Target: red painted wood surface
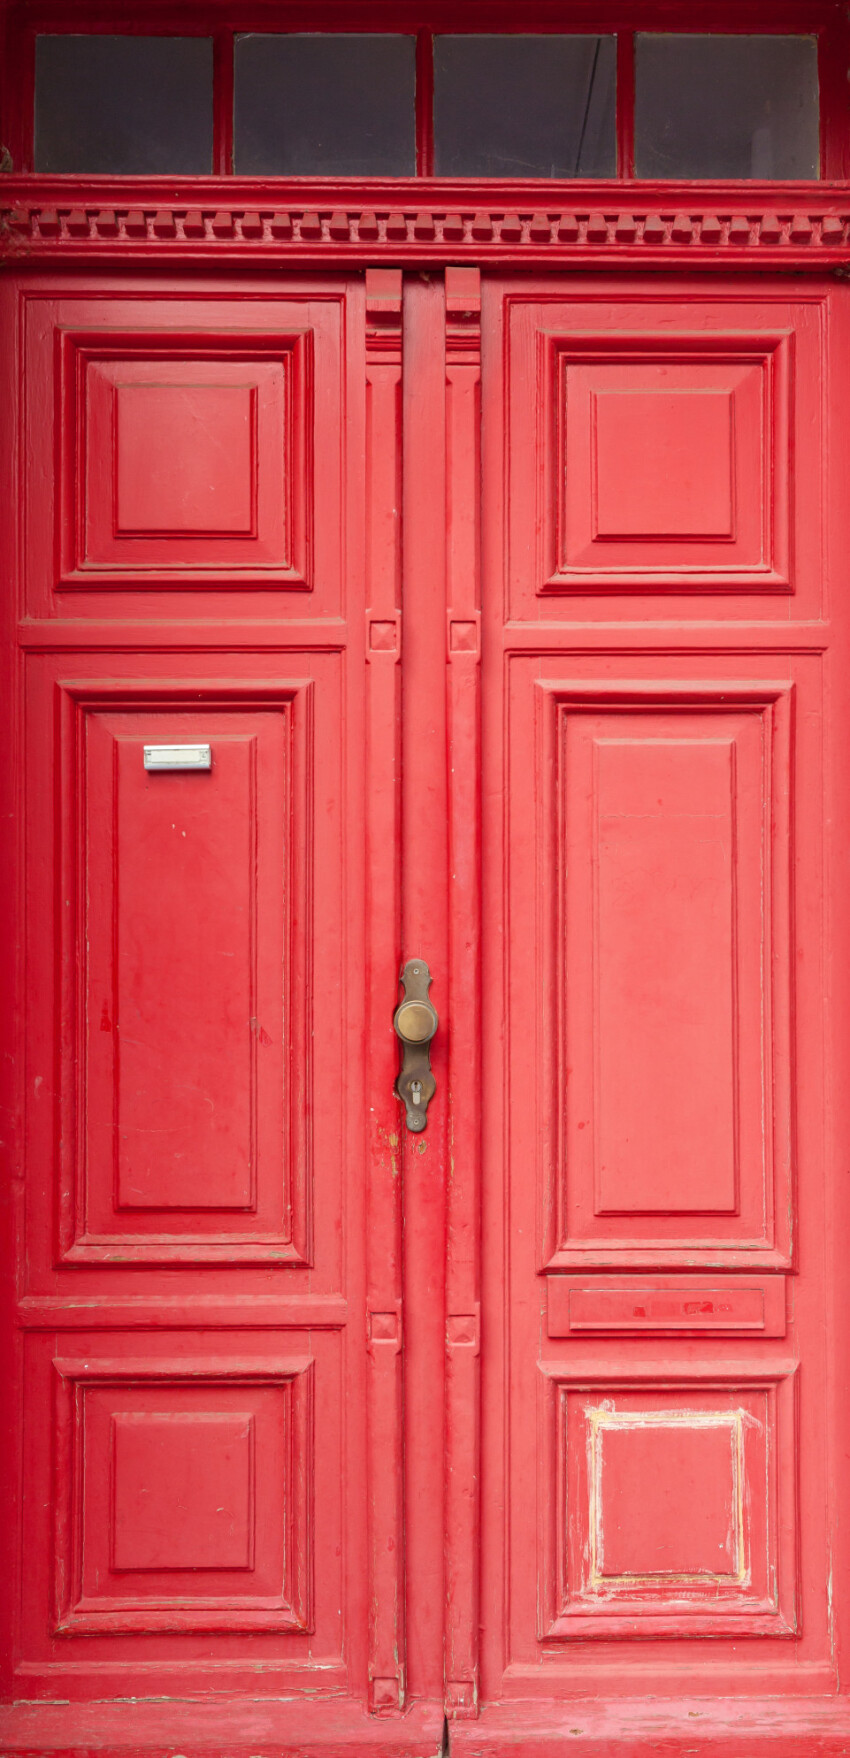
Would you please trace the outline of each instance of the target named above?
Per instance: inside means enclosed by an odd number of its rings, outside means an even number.
[[[482,305],[483,463],[483,1080],[492,1098],[483,1135],[482,1590],[481,1721],[454,1729],[455,1751],[554,1750],[558,1740],[601,1751],[638,1750],[654,1737],[670,1750],[720,1745],[730,1697],[741,1703],[742,1749],[840,1749],[846,1737],[840,1699],[827,1717],[820,1704],[842,1681],[835,1515],[842,1419],[832,1400],[834,1363],[845,1339],[833,1328],[829,1253],[841,1192],[823,1091],[835,1077],[821,1037],[834,905],[824,912],[831,795],[844,765],[829,676],[833,641],[846,642],[839,544],[847,512],[830,442],[836,393],[813,366],[831,336],[833,372],[843,361],[843,297],[812,281],[797,302],[786,284],[696,286],[487,278]],[[788,1698],[786,1728],[746,1705],[766,1691]],[[641,1697],[659,1712],[654,1736],[642,1728]],[[717,1702],[704,1710],[675,1708],[686,1696]],[[760,413],[746,413],[750,374]]]
[[[7,359],[23,424],[12,467],[24,520],[6,533],[20,591],[10,597],[22,742],[19,867],[25,897],[23,1090],[13,1366],[24,1378],[14,1426],[22,1469],[6,1503],[19,1551],[7,1578],[9,1696],[70,1701],[66,1727],[13,1712],[2,1743],[155,1747],[160,1737],[195,1750],[205,1725],[137,1716],[123,1732],[91,1706],[94,1699],[230,1700],[219,1738],[256,1747],[436,1752],[442,1726],[440,1597],[410,1667],[420,1705],[406,1701],[405,1545],[427,1555],[430,1504],[421,1494],[404,1519],[400,1139],[392,1016],[399,959],[399,686],[401,274],[378,271],[367,283],[344,275],[226,281],[25,281],[19,354]],[[209,742],[209,772],[146,771],[145,745]],[[407,1371],[417,1373],[415,1295]],[[433,1191],[444,1188],[432,1131]]]
[[[31,267],[3,287],[9,520],[4,527],[15,866],[8,885],[23,921],[10,1194],[18,1244],[9,1252],[8,1629],[0,1745],[9,1752],[437,1752],[446,1713],[452,1751],[714,1752],[843,1754],[849,1745],[846,1496],[848,1009],[846,508],[848,295],[832,277],[640,275],[480,274],[472,262],[405,279],[397,266],[269,274]],[[419,951],[434,971],[436,1095],[424,1137],[407,1136],[391,1091],[398,1056],[391,1024],[400,960]],[[209,774],[145,772],[143,745],[205,739],[213,746]]]

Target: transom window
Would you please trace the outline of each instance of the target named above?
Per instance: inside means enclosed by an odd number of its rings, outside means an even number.
[[[653,179],[812,179],[823,175],[821,92],[824,59],[818,31],[588,30],[217,30],[213,35],[149,33],[34,29],[31,140],[24,122],[16,167],[46,173],[370,177]]]

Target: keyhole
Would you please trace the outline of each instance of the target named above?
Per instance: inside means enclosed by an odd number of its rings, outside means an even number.
[[[418,1109],[421,1103],[422,1085],[420,1081],[416,1080],[411,1083],[411,1094],[414,1107]]]

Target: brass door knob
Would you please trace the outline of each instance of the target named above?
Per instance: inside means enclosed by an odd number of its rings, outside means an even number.
[[[438,1016],[428,997],[428,990],[432,981],[428,965],[420,958],[408,960],[401,973],[404,995],[394,1014],[394,1027],[403,1047],[402,1065],[395,1084],[395,1094],[405,1104],[407,1128],[413,1132],[424,1131],[427,1121],[427,1107],[437,1087],[431,1070],[429,1046],[438,1026]]]

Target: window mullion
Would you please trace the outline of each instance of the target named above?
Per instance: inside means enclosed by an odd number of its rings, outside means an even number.
[[[634,31],[629,30],[619,30],[617,37],[616,89],[617,164],[617,176],[621,179],[633,179],[635,172],[634,129],[635,99]]]
[[[417,32],[415,85],[416,175],[422,177],[431,177],[434,171],[434,130],[433,107],[434,76],[433,65],[433,33],[429,30],[424,29]]]
[[[234,82],[234,31],[229,28],[220,28],[214,34],[213,69],[213,161],[215,172],[219,175],[233,175]]]

